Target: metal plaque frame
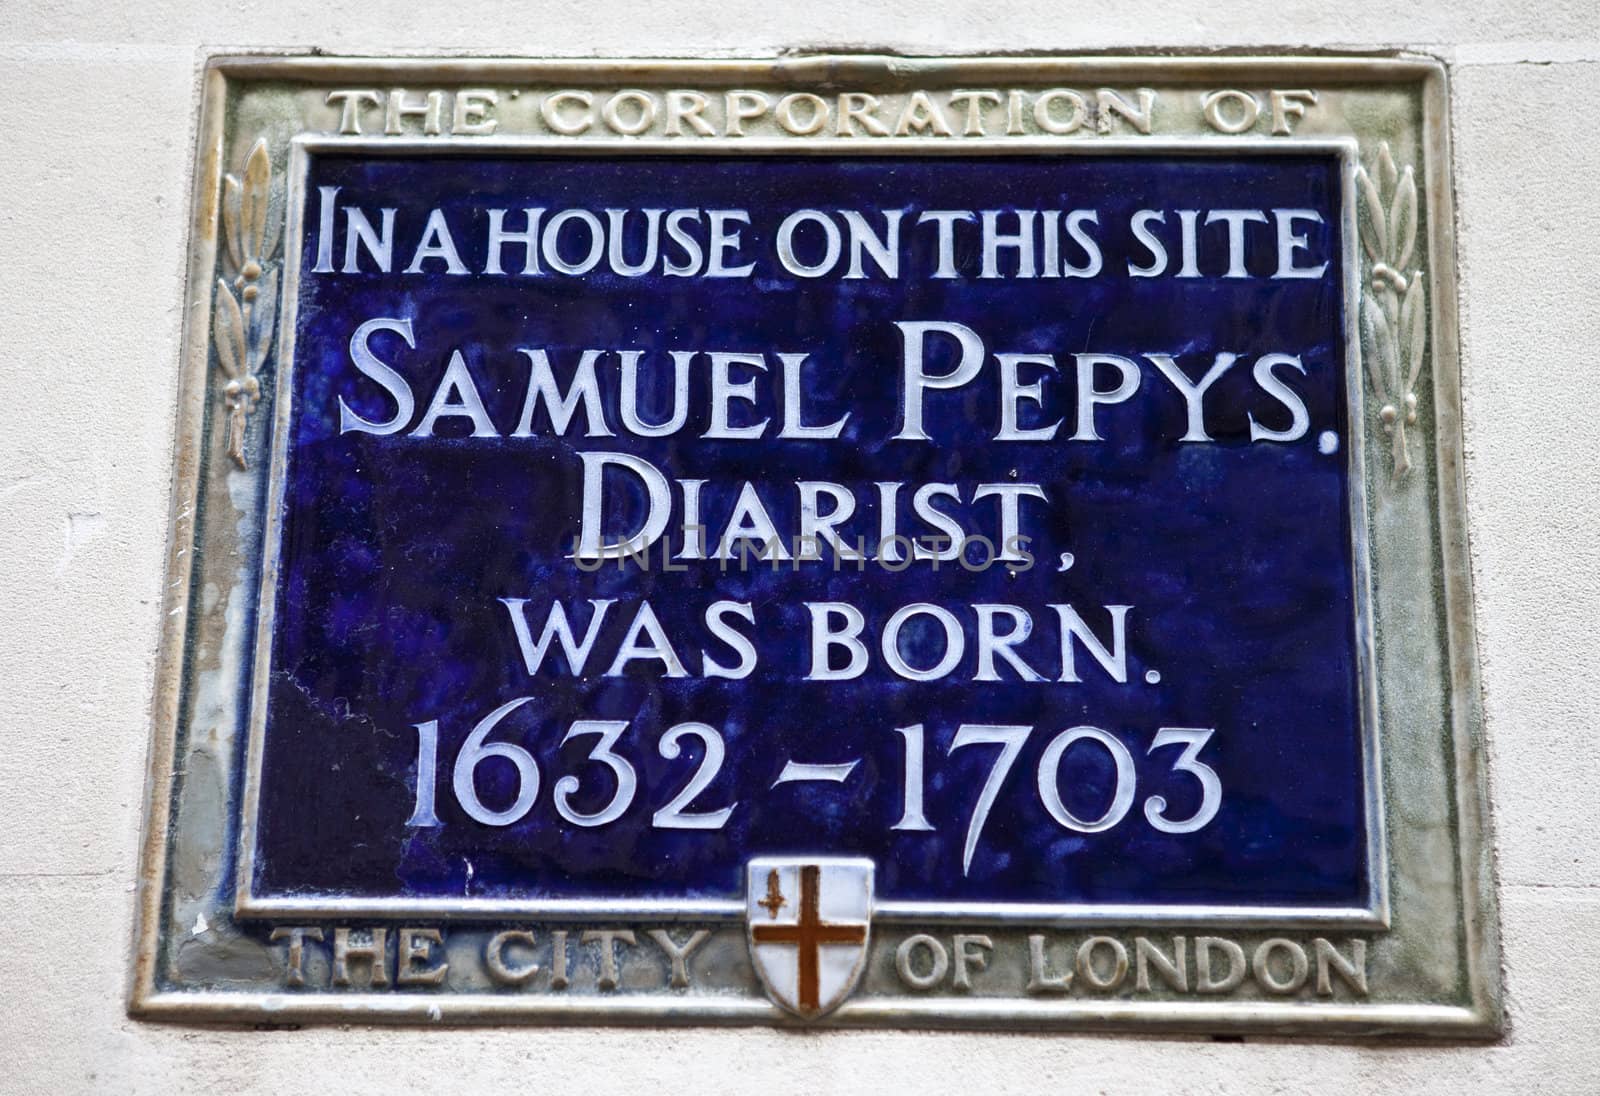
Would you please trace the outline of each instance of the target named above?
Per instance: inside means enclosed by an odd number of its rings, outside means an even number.
[[[213,57],[206,67],[198,135],[171,531],[130,1011],[148,1018],[237,1022],[342,1020],[759,1022],[1491,1036],[1500,1031],[1499,970],[1461,474],[1455,280],[1444,70],[1414,57],[1146,57],[915,59],[841,55],[752,61],[541,61],[414,58],[380,60],[264,55]],[[745,902],[315,898],[257,897],[249,887],[268,666],[308,156],[318,151],[444,155],[453,153],[893,155],[1330,154],[1342,163],[1349,445],[1371,903],[1355,909],[880,902],[861,986],[825,1018],[790,1015],[764,996],[745,948]],[[948,132],[819,133],[776,113],[671,132],[652,103],[670,94],[866,96],[893,118],[898,103],[985,88],[1007,109],[986,124],[975,109]],[[230,318],[267,270],[282,283],[279,314],[253,326]],[[503,959],[509,946],[562,948],[559,981]],[[1085,105],[1075,126],[1022,108],[1059,88]],[[1249,956],[1237,982],[1202,973],[1200,954]],[[1414,179],[1413,249],[1400,253],[1402,188]],[[264,235],[239,224],[241,203],[259,203],[274,224]],[[932,983],[925,975],[953,952],[962,975]],[[597,109],[610,96],[637,113]]]

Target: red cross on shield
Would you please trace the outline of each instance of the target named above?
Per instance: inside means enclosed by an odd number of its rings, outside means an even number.
[[[838,1006],[854,989],[865,966],[873,895],[874,864],[869,860],[848,858],[765,858],[752,859],[747,866],[747,913],[750,949],[754,966],[770,997],[783,1008],[806,1019],[817,1018]]]

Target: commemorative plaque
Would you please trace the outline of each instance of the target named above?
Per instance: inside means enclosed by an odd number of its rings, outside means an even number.
[[[794,59],[754,62],[538,62],[225,57],[209,64],[199,125],[184,383],[133,1011],[190,1020],[623,1021],[1122,1028],[1482,1036],[1499,1029],[1497,969],[1462,515],[1444,75],[1414,59]]]

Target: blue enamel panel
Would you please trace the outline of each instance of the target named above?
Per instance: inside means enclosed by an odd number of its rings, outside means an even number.
[[[878,900],[1348,906],[1369,901],[1344,331],[1340,164],[1328,155],[1164,155],[814,158],[312,156],[309,168],[288,429],[253,881],[257,896],[732,899],[749,856],[779,853],[862,854],[876,861]],[[1021,504],[1032,568],[813,563],[724,567],[713,561],[581,569],[567,556],[580,529],[583,451],[631,453],[675,480],[701,479],[700,514],[714,544],[743,483],[750,480],[784,537],[799,523],[797,481],[826,481],[854,491],[859,508],[842,533],[877,540],[880,481],[900,481],[900,532],[922,536],[909,497],[923,483],[956,483],[961,499],[936,504],[996,541],[998,503],[969,501],[976,484],[1039,483],[1049,499]],[[505,249],[505,276],[484,275],[488,209],[604,209],[745,209],[736,259],[757,264],[751,277],[707,277],[523,274],[521,247]],[[923,210],[1094,210],[1103,270],[1086,278],[981,278],[977,224],[956,225],[956,278],[936,278],[936,231],[915,221]],[[904,211],[901,276],[797,278],[776,264],[776,226],[799,208]],[[642,414],[658,422],[671,411],[670,350],[766,353],[753,404],[734,403],[734,425],[772,420],[762,440],[708,440],[710,372],[704,355],[692,362],[687,423],[670,437],[638,438],[621,427],[618,350],[641,350]],[[1040,757],[1059,732],[1083,724],[1105,729],[1130,751],[1134,797],[1125,818],[1098,833],[1070,829],[1052,817],[1038,789]],[[489,738],[528,749],[540,771],[532,808],[512,825],[488,826],[467,816],[452,788],[453,764],[474,723],[517,697],[530,697]],[[975,382],[926,397],[928,442],[900,439],[903,337],[895,321],[958,322],[980,335],[989,353]],[[947,608],[961,624],[965,654],[939,681],[910,681],[887,668],[876,639],[895,610],[920,601]],[[530,375],[522,348],[545,348],[563,386],[591,348],[611,436],[586,436],[582,410],[560,437],[541,409],[529,437],[513,437]],[[344,272],[345,215],[337,217],[332,272],[317,273],[321,187],[338,187],[337,206],[396,210],[393,273]],[[561,741],[574,720],[628,721],[615,747],[639,776],[633,804],[605,826],[577,827],[556,812],[557,781],[580,776],[575,811],[599,811],[617,787],[606,766],[587,760],[595,735]],[[373,317],[411,321],[414,349],[391,329],[370,342],[417,396],[406,429],[387,436],[341,430],[340,402],[374,423],[393,415],[394,400],[350,361],[352,332]],[[855,680],[809,681],[811,602],[847,602],[862,612],[871,665]],[[721,829],[660,829],[652,820],[697,771],[703,750],[692,736],[670,760],[657,747],[668,727],[693,720],[721,732],[727,760],[689,811],[733,810]],[[582,636],[595,598],[614,600],[580,677],[557,649],[530,675],[503,599],[522,599],[535,636],[558,600]],[[1278,228],[1246,224],[1243,278],[1228,278],[1227,224],[1203,221],[1215,209],[1303,209],[1301,264],[1328,264],[1322,277],[1278,279]],[[1095,415],[1102,441],[1075,441],[1075,353],[1122,354],[1140,365],[1139,391]],[[1179,747],[1150,748],[1162,727],[1212,729],[1197,757],[1219,775],[1221,806],[1195,833],[1163,833],[1150,824],[1145,802],[1158,794],[1175,820],[1200,809],[1201,782],[1175,768]],[[995,441],[1001,415],[995,353],[1053,355],[1058,367],[1026,366],[1023,381],[1043,380],[1043,406],[1022,405],[1023,426],[1065,421],[1053,441]],[[1046,679],[1031,683],[1000,658],[997,681],[977,681],[977,603],[1020,606],[1035,626],[1014,653]],[[1176,270],[1179,210],[1200,210],[1197,278],[1129,276],[1149,256],[1128,229],[1138,209],[1157,209]],[[999,747],[950,748],[961,724],[1032,726],[963,868],[970,821]],[[1066,752],[1056,785],[1078,819],[1104,814],[1117,776],[1108,751],[1089,740]],[[1109,644],[1113,605],[1127,610],[1125,683],[1075,642],[1078,682],[1064,681],[1055,605],[1069,605]],[[441,418],[431,438],[413,432],[458,349],[500,437],[471,437],[468,417]],[[703,620],[713,601],[749,603],[757,667],[742,680],[702,676],[703,651],[725,666],[738,660]],[[1169,354],[1196,380],[1222,351],[1240,358],[1204,396],[1210,442],[1185,441],[1186,402],[1144,354]],[[782,440],[780,352],[804,352],[805,422],[848,420],[837,440]],[[1251,423],[1287,431],[1291,412],[1252,376],[1254,362],[1272,352],[1298,355],[1306,369],[1276,372],[1307,410],[1308,428],[1295,441],[1251,441]],[[668,678],[659,660],[639,659],[606,676],[644,598],[688,671]],[[905,808],[905,726],[923,725],[926,830],[894,829]],[[418,801],[418,723],[438,721],[437,826],[408,825]],[[468,274],[451,275],[437,258],[406,274],[432,209],[440,209]],[[635,480],[608,479],[606,530],[635,529],[647,504]],[[509,761],[479,765],[475,793],[492,810],[510,807],[519,781]],[[789,761],[857,764],[841,783],[774,783]],[[903,637],[909,663],[937,663],[944,635],[925,615]],[[644,249],[643,217],[629,218],[627,257]],[[949,339],[932,343],[940,372],[956,363]],[[820,236],[800,235],[804,257],[820,255]],[[1016,273],[1016,251],[1000,251],[1001,275]],[[1086,257],[1063,236],[1062,262]]]

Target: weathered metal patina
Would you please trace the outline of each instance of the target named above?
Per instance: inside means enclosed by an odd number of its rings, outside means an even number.
[[[157,703],[134,1012],[189,1020],[621,1021],[1030,1026],[1483,1036],[1499,1030],[1497,970],[1459,474],[1453,269],[1442,71],[1411,58],[790,59],[756,62],[375,61],[273,56],[213,60],[201,116],[168,611]]]

